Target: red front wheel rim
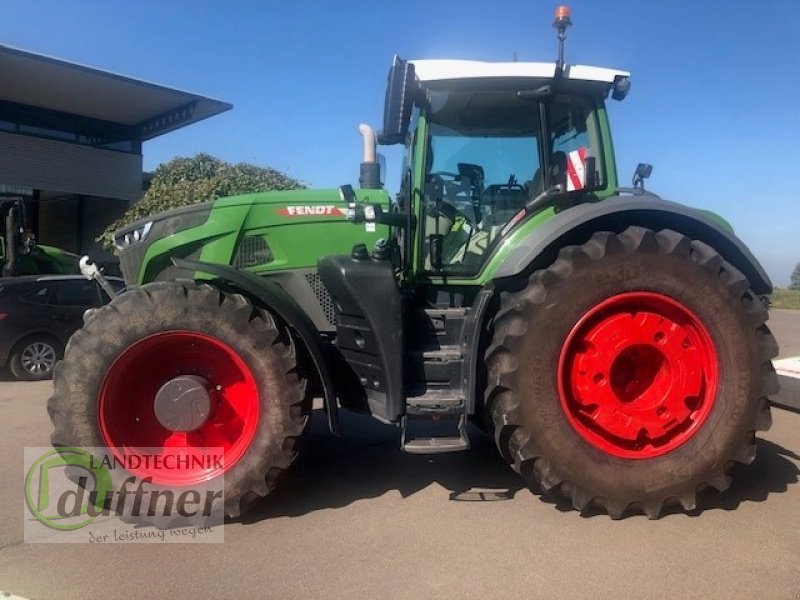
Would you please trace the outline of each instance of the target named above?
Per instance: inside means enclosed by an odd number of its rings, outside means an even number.
[[[182,330],[157,333],[140,340],[124,350],[111,365],[101,385],[98,401],[98,419],[101,436],[116,458],[129,467],[129,471],[140,477],[151,477],[154,483],[168,485],[187,485],[210,480],[231,469],[242,457],[250,446],[256,431],[259,417],[259,393],[252,372],[235,350],[217,338],[202,333]],[[177,377],[188,376],[201,380],[210,408],[204,422],[191,431],[174,431],[164,426],[157,416],[154,402],[161,387]]]
[[[558,368],[558,386],[561,405],[570,423],[582,438],[601,451],[619,457],[635,459],[654,458],[675,450],[698,432],[713,408],[718,382],[718,362],[712,338],[702,321],[684,305],[668,296],[649,292],[631,292],[613,296],[591,308],[570,331],[562,347]]]

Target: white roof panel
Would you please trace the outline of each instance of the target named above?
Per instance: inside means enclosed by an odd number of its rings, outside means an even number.
[[[555,63],[527,62],[488,62],[465,60],[444,60],[426,59],[409,61],[414,64],[417,79],[421,82],[464,79],[487,78],[509,78],[513,77],[528,78],[554,78],[556,67]],[[629,77],[629,72],[599,67],[580,65],[568,65],[565,75],[572,80],[594,81],[609,84],[613,83],[616,77]]]

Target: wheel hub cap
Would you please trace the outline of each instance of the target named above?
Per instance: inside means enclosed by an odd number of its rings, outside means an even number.
[[[205,423],[211,413],[211,397],[208,391],[208,382],[201,377],[191,375],[175,377],[161,387],[156,395],[154,403],[154,411],[156,417],[163,427],[174,432],[185,432],[197,430]]]
[[[563,346],[559,363],[559,391],[562,405],[570,422],[582,437],[598,448],[610,454],[627,458],[650,458],[664,454],[680,446],[695,433],[711,411],[716,393],[718,370],[716,354],[710,334],[697,316],[672,298],[648,292],[636,292],[613,296],[589,310],[572,330]]]
[[[53,368],[56,358],[55,351],[50,345],[39,342],[30,345],[24,349],[21,359],[21,364],[25,370],[34,375],[38,375],[49,372]]]

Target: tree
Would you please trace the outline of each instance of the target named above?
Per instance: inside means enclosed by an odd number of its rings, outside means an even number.
[[[159,166],[154,173],[149,188],[141,200],[131,206],[121,218],[109,225],[97,240],[110,250],[113,246],[113,232],[138,219],[167,210],[183,206],[210,201],[223,197],[241,194],[274,190],[302,189],[306,187],[303,183],[268,167],[260,167],[244,163],[231,164],[207,154],[202,153],[192,157],[179,157]]]
[[[789,289],[796,290],[800,291],[800,263],[798,263],[795,268],[791,276],[790,281]]]

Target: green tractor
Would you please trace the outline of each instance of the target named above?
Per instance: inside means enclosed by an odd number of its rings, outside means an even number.
[[[5,277],[46,274],[79,274],[79,256],[59,248],[38,244],[28,226],[24,201],[22,197],[11,196],[9,197],[0,197],[0,221],[3,225],[3,230],[0,236],[0,276]]]
[[[560,7],[554,24],[560,37],[556,63],[395,60],[389,72],[382,132],[361,125],[365,146],[359,189],[273,192],[232,197],[154,215],[116,233],[122,271],[131,289],[100,310],[73,336],[56,371],[50,407],[54,446],[103,446],[134,455],[144,447],[198,451],[208,447],[224,448],[224,464],[175,475],[153,466],[137,473],[158,483],[187,485],[224,477],[224,511],[234,517],[271,491],[295,458],[315,397],[322,397],[331,433],[340,434],[339,410],[352,409],[399,428],[400,448],[413,455],[468,450],[468,420],[492,434],[502,456],[534,491],[564,494],[579,511],[605,510],[613,519],[638,510],[655,519],[667,505],[695,509],[699,491],[728,488],[734,465],[754,461],[756,432],[771,424],[768,397],[778,385],[770,360],[778,353],[762,298],[772,290],[768,276],[724,220],[714,214],[666,201],[643,189],[651,167],[639,165],[632,188],[619,187],[605,100],[622,100],[630,89],[628,72],[564,63],[563,46],[570,13]],[[405,144],[401,188],[394,199],[384,189],[375,144]],[[415,435],[435,420],[447,437]]]

